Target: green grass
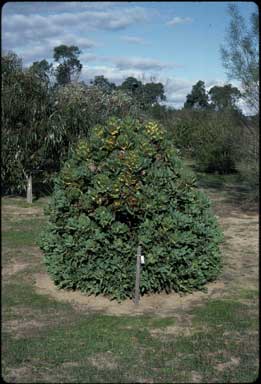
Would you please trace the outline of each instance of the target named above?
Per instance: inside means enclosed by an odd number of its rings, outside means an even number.
[[[189,372],[193,370],[201,373],[205,381],[211,380],[215,377],[222,381],[226,380],[253,381],[257,376],[257,371],[254,364],[257,358],[257,340],[251,340],[246,331],[250,329],[256,329],[256,324],[248,316],[247,306],[226,300],[217,300],[202,308],[191,311],[189,315],[194,315],[194,322],[198,332],[188,337],[181,336],[175,337],[170,335],[167,341],[150,335],[149,330],[157,328],[157,322],[151,317],[142,316],[138,318],[107,316],[101,315],[78,316],[74,313],[73,322],[40,329],[34,337],[27,337],[16,340],[4,336],[4,345],[8,350],[4,358],[6,366],[16,366],[28,364],[34,365],[37,358],[38,362],[38,374],[45,371],[46,367],[55,371],[56,376],[60,377],[64,372],[63,362],[76,362],[77,366],[68,368],[70,375],[81,382],[113,381],[120,382],[134,382],[140,378],[150,378],[158,382],[170,382],[184,380],[189,380]],[[97,357],[97,362],[101,353],[112,357],[116,367],[112,369],[96,368],[91,364],[91,358]],[[244,360],[244,366],[229,369],[221,373],[214,368],[217,364],[229,362],[229,355]],[[44,306],[45,310],[50,309],[50,302],[41,300],[38,306]],[[166,324],[174,324],[174,318],[168,319]],[[34,299],[31,306],[39,308]],[[158,322],[160,328],[164,327],[164,323]],[[229,332],[228,336],[223,336],[225,331]],[[21,292],[21,299],[25,298]],[[73,312],[72,308],[67,309]]]
[[[151,315],[125,316],[111,316],[100,313],[78,311],[70,304],[57,301],[48,295],[38,294],[34,288],[32,272],[42,271],[43,267],[30,251],[31,247],[36,245],[37,236],[45,222],[44,218],[31,215],[24,216],[15,221],[8,216],[3,217],[10,227],[2,236],[4,250],[8,250],[3,260],[3,264],[11,262],[12,258],[24,260],[27,258],[34,264],[23,271],[18,272],[3,283],[2,296],[3,324],[8,324],[2,329],[2,375],[8,382],[102,382],[131,383],[140,381],[161,383],[176,382],[191,382],[193,372],[200,377],[199,382],[252,382],[258,377],[258,337],[256,333],[258,329],[258,291],[241,286],[231,296],[229,291],[225,297],[201,303],[200,307],[181,308],[171,316],[163,318]],[[21,203],[14,200],[9,204],[9,199],[4,199],[6,205],[16,204],[21,208]],[[166,333],[171,327],[179,329],[179,333]],[[191,331],[186,337],[181,332],[187,328]],[[19,323],[18,327],[12,330],[8,325]]]
[[[23,215],[21,212],[21,215],[6,217],[6,214],[3,214],[3,223],[8,227],[2,233],[2,246],[10,248],[19,248],[19,247],[36,245],[40,234],[46,222],[46,217],[38,215],[37,216],[27,215]]]
[[[27,203],[26,198],[24,197],[17,196],[11,197],[3,197],[1,201],[2,202],[2,206],[10,205],[12,206],[16,206],[22,208],[30,208],[41,207],[41,208],[47,205],[49,198],[50,197],[42,197],[38,199],[33,198],[33,204]]]

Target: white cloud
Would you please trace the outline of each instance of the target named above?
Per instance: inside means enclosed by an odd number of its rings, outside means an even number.
[[[94,1],[81,1],[83,2],[75,1],[59,1],[61,2],[52,1],[51,3],[46,1],[33,2],[22,1],[24,2],[9,2],[5,3],[3,9],[6,14],[10,15],[16,13],[28,15],[30,14],[49,11],[54,12],[68,12],[76,11],[80,12],[84,10],[101,10],[113,8],[115,6],[119,7],[119,5],[126,5],[126,2]]]
[[[11,31],[16,31],[16,32],[30,29],[37,29],[45,32],[49,28],[63,29],[73,26],[75,28],[84,27],[85,30],[97,30],[95,29],[112,30],[125,29],[127,26],[147,20],[146,11],[141,7],[133,7],[131,8],[123,8],[120,10],[116,8],[112,10],[104,10],[100,11],[96,10],[90,10],[78,12],[65,12],[47,15],[31,14],[30,16],[21,14],[14,14],[3,18],[3,23],[4,29]]]
[[[149,58],[135,57],[119,57],[115,58],[110,58],[111,61],[115,64],[117,68],[121,70],[128,69],[132,69],[146,71],[148,70],[159,71],[165,68],[167,68],[175,66],[175,64],[173,63],[166,63],[159,60]]]
[[[87,65],[83,67],[81,75],[81,80],[88,82],[94,78],[95,76],[102,75],[109,80],[117,84],[118,85],[122,83],[122,81],[128,77],[132,76],[139,79],[142,77],[142,72],[139,70],[131,69],[119,70],[118,68],[111,66],[102,65],[88,66],[88,63]]]
[[[180,24],[187,24],[192,22],[192,19],[189,17],[174,17],[174,18],[166,23],[166,25],[170,26],[174,26]]]
[[[142,45],[147,44],[144,40],[143,38],[136,36],[123,36],[120,38],[128,43],[133,44],[137,44]]]
[[[58,37],[50,38],[46,39],[46,43],[51,47],[54,47],[62,44],[69,45],[76,45],[81,49],[86,49],[91,48],[96,46],[95,42],[87,38],[83,37],[79,37],[75,35],[71,34],[64,34],[61,36],[59,35]]]
[[[50,60],[52,57],[53,53],[49,46],[39,45],[35,45],[32,47],[25,47],[21,52],[17,50],[17,53],[22,59],[24,65],[26,66],[30,64],[34,61],[38,61],[43,59]]]
[[[7,3],[3,9],[2,26],[2,46],[5,51],[12,50],[24,57],[25,63],[41,59],[40,54],[46,53],[48,57],[52,57],[52,51],[54,47],[61,44],[72,45],[76,45],[82,50],[93,48],[102,45],[92,40],[88,37],[88,31],[102,30],[111,31],[123,30],[129,26],[139,23],[147,21],[149,12],[143,8],[138,6],[126,7],[126,3],[118,3],[122,6],[120,6],[114,2],[99,2],[95,3],[87,2],[50,3],[44,2],[39,2],[39,10],[33,2],[24,2],[23,4],[13,3]]]
[[[79,46],[84,49],[93,47],[95,43],[90,40],[86,38],[79,38],[76,36],[69,34],[65,34],[61,37],[60,35],[56,38],[48,38],[44,39],[39,43],[34,42],[34,44],[26,44],[20,49],[16,49],[16,53],[21,57],[25,66],[30,65],[34,61],[42,60],[43,59],[52,60],[53,56],[53,48],[62,44],[69,45],[74,45]],[[81,61],[84,60],[90,61],[91,60],[95,60],[96,56],[84,53],[79,57]]]

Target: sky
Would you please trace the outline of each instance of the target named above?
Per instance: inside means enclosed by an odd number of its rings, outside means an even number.
[[[228,83],[239,86],[235,81],[229,81],[221,61],[220,46],[226,42],[226,33],[230,20],[227,8],[230,2],[174,2],[155,1],[141,2],[137,1],[125,2],[97,2],[93,1],[73,2],[10,2],[5,3],[2,9],[2,51],[15,51],[22,59],[25,67],[36,61],[44,59],[53,62],[53,48],[61,44],[78,46],[81,51],[79,58],[83,66],[80,79],[88,82],[98,75],[102,75],[119,85],[129,76],[133,76],[145,82],[159,81],[164,84],[168,104],[176,108],[181,108],[195,83],[200,80],[204,81],[207,90],[213,86]],[[257,5],[253,2],[236,1],[242,15],[247,22],[252,12],[257,11]]]

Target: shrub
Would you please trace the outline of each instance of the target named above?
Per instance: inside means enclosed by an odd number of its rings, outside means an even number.
[[[192,140],[193,144],[192,155],[196,161],[197,165],[199,169],[210,173],[215,172],[221,174],[228,174],[237,172],[236,171],[237,152],[236,154],[235,144],[238,139],[239,132],[237,128],[235,120],[232,115],[222,112],[202,112],[192,123],[193,127],[192,132]]]
[[[188,169],[184,168],[176,150],[168,139],[163,129],[156,123],[129,118],[121,119],[114,118],[109,120],[105,126],[97,126],[91,130],[89,141],[80,140],[71,157],[65,164],[56,180],[54,192],[48,209],[49,223],[41,239],[41,246],[48,271],[58,287],[76,289],[93,294],[103,294],[119,300],[131,297],[134,289],[137,245],[141,243],[145,261],[141,274],[141,293],[167,291],[178,291],[189,292],[195,289],[201,289],[206,282],[216,278],[221,268],[220,254],[218,245],[222,237],[215,218],[211,211],[209,199],[195,187],[195,179]]]

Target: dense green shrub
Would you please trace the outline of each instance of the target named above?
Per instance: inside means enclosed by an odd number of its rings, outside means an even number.
[[[215,172],[221,174],[228,174],[236,172],[236,165],[237,159],[236,144],[238,140],[238,136],[239,132],[236,125],[235,119],[229,114],[218,112],[211,112],[204,115],[197,124],[197,129],[193,135],[194,146],[192,155],[196,160],[199,169],[210,173]]]
[[[173,124],[173,139],[175,144],[185,156],[192,157],[195,161],[197,168],[202,171],[211,173],[228,174],[236,172],[236,165],[238,158],[237,146],[239,141],[240,130],[239,129],[236,115],[229,112],[203,111],[190,111],[185,110],[177,112]]]
[[[211,211],[208,198],[195,188],[194,176],[184,168],[176,150],[166,136],[164,131],[157,123],[128,118],[121,120],[115,118],[109,120],[105,126],[97,126],[91,130],[89,141],[80,140],[71,158],[65,164],[56,180],[54,193],[47,211],[49,223],[41,239],[41,246],[47,268],[56,285],[62,288],[79,289],[84,292],[108,295],[119,300],[132,296],[134,286],[137,244],[141,243],[145,261],[141,275],[141,292],[180,291],[189,291],[202,288],[206,282],[216,278],[221,268],[220,254],[218,245],[222,237],[215,218]]]

